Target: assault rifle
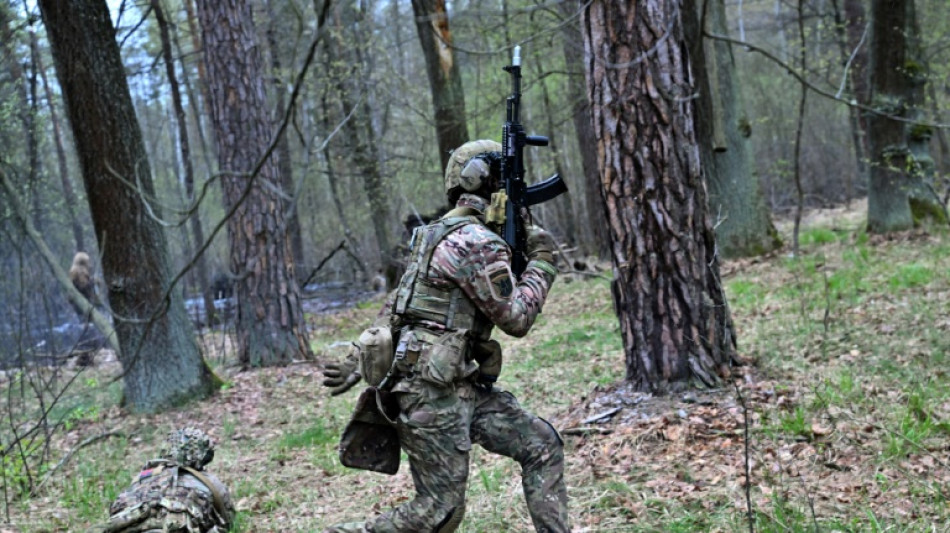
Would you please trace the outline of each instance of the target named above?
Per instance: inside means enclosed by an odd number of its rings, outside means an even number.
[[[521,67],[520,46],[515,46],[511,65],[504,67],[511,77],[511,93],[507,100],[506,120],[503,127],[502,138],[501,176],[505,195],[498,194],[492,199],[493,209],[501,209],[500,203],[504,200],[504,223],[502,237],[512,249],[512,272],[519,278],[527,266],[527,231],[524,223],[530,220],[529,207],[552,199],[567,191],[567,187],[558,173],[538,184],[527,186],[524,179],[525,172],[523,150],[526,145],[535,146],[548,146],[549,140],[546,136],[526,135],[519,116],[521,92]]]

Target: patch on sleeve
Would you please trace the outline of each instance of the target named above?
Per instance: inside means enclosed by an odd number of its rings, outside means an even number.
[[[490,283],[492,294],[495,299],[508,299],[513,292],[514,285],[512,280],[512,276],[508,264],[504,266],[488,273],[487,275]]]

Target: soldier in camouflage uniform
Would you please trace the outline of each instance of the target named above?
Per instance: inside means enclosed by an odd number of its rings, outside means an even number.
[[[100,530],[109,533],[223,533],[229,530],[233,521],[234,511],[227,487],[213,475],[202,470],[213,459],[214,451],[210,438],[199,429],[183,428],[169,433],[162,451],[162,457],[148,461],[142,471],[135,476],[131,486],[120,494],[110,507],[110,519]]]
[[[492,194],[498,190],[499,173],[490,163],[501,149],[499,142],[471,141],[454,151],[444,177],[449,201],[457,206],[441,219],[415,230],[409,267],[387,303],[396,346],[394,383],[380,384],[394,393],[401,411],[394,422],[401,447],[408,456],[416,492],[414,499],[368,521],[342,524],[326,529],[326,533],[454,532],[464,516],[471,444],[475,443],[492,452],[511,457],[521,464],[524,495],[536,531],[556,533],[569,531],[562,445],[559,435],[548,422],[524,410],[512,395],[492,385],[501,368],[501,348],[490,336],[494,325],[513,336],[523,337],[532,326],[556,276],[553,238],[541,228],[530,227],[528,237],[528,266],[519,280],[510,271],[511,250],[492,225],[486,224],[484,214]],[[353,352],[343,363],[327,365],[325,385],[333,387],[333,395],[346,391],[361,379]]]

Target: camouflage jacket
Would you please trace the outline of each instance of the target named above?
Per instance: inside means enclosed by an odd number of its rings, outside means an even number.
[[[491,324],[498,327],[507,334],[518,337],[524,336],[530,329],[540,311],[556,275],[555,266],[539,261],[531,261],[519,280],[511,272],[511,251],[506,242],[496,233],[483,223],[480,215],[487,208],[487,201],[473,194],[463,194],[457,203],[457,207],[470,209],[479,215],[471,217],[472,223],[462,224],[436,243],[427,272],[422,273],[428,284],[446,289],[458,287]],[[442,329],[440,324],[422,324],[433,329]]]
[[[158,459],[149,461],[143,470],[136,475],[131,486],[120,494],[110,507],[110,517],[103,531],[109,533],[128,533],[153,530],[186,533],[222,533],[230,528],[233,519],[234,511],[227,488],[213,475],[203,471],[196,474],[167,460]]]

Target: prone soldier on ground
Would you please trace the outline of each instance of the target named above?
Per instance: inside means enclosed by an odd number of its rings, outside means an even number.
[[[209,436],[196,428],[182,428],[171,432],[167,437],[159,458],[147,461],[144,467],[133,479],[131,486],[124,490],[110,506],[110,517],[105,525],[95,530],[108,533],[224,533],[232,527],[234,516],[234,510],[228,489],[219,479],[204,469],[214,456],[214,446]]]

